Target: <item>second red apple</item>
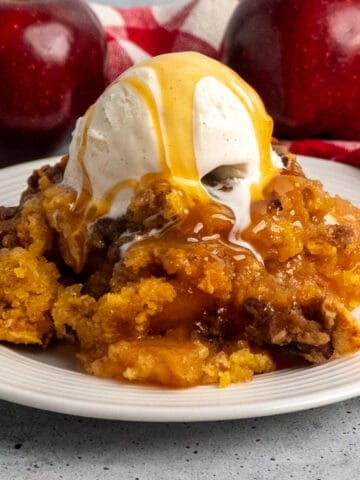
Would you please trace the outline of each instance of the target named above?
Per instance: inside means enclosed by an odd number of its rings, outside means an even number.
[[[265,0],[243,0],[236,10],[225,35],[223,61],[233,68],[259,92],[275,122],[275,135],[284,138],[316,137],[360,140],[360,0]]]

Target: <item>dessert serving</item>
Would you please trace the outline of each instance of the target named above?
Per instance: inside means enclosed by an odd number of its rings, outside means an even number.
[[[197,53],[185,52],[155,57],[129,69],[111,85],[77,123],[69,153],[55,166],[46,166],[32,174],[18,206],[0,209],[0,339],[6,342],[38,345],[45,348],[52,342],[72,342],[78,347],[78,357],[87,372],[100,377],[177,387],[212,384],[223,386],[252,379],[253,374],[272,371],[286,364],[321,363],[360,349],[360,327],[351,312],[360,304],[360,211],[349,202],[325,193],[320,182],[306,178],[295,157],[271,140],[272,122],[255,91],[226,66]]]

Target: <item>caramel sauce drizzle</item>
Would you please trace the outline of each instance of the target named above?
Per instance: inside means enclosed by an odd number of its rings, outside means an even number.
[[[263,189],[278,172],[277,167],[273,165],[270,154],[271,150],[270,145],[272,129],[272,119],[266,114],[263,104],[255,92],[231,69],[215,61],[193,52],[185,52],[178,54],[163,55],[143,62],[138,67],[146,67],[154,71],[159,85],[160,99],[156,98],[147,84],[140,78],[131,75],[131,69],[125,77],[121,77],[116,81],[130,85],[146,103],[152,119],[158,145],[160,174],[169,182],[180,187],[185,193],[190,205],[214,203],[204,189],[201,183],[196,161],[193,134],[193,122],[194,96],[197,83],[204,77],[213,77],[226,86],[244,105],[253,123],[259,149],[261,174],[260,181],[251,185],[251,200],[261,200]],[[119,182],[100,199],[94,199],[92,187],[85,161],[88,131],[94,114],[94,105],[87,114],[78,160],[81,167],[83,178],[82,190],[79,195],[73,211],[72,233],[69,240],[71,255],[74,260],[75,270],[80,271],[86,258],[87,227],[98,218],[108,213],[117,194],[123,188],[137,188],[137,180],[129,179]],[[194,57],[192,61],[188,60],[190,56]]]

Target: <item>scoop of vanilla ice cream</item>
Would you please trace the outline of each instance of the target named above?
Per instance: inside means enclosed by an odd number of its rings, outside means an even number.
[[[227,204],[235,213],[237,228],[243,228],[250,222],[250,204],[281,166],[281,160],[271,149],[272,122],[257,94],[229,68],[214,60],[192,51],[155,57],[131,68],[110,85],[97,101],[77,123],[69,153],[69,158],[63,182],[77,190],[79,196],[85,190],[90,201],[96,204],[109,197],[106,215],[114,217],[124,214],[128,206],[136,182],[145,174],[163,172],[194,195],[205,195]],[[232,177],[232,188],[220,188],[225,178]],[[210,174],[214,177],[212,182],[202,181]]]

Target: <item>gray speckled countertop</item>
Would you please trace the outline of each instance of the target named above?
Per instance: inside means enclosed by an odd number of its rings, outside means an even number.
[[[57,479],[76,480],[110,479],[133,480],[189,479],[200,480],[222,479],[281,480],[289,479],[338,480],[358,479],[360,474],[360,398],[329,406],[297,413],[263,418],[213,423],[171,424],[148,424],[106,421],[74,417],[41,411],[0,401],[0,480],[53,480]],[[147,3],[169,3],[165,0],[107,1],[103,4],[136,5]]]
[[[65,416],[18,406],[4,402],[0,402],[0,476],[1,480],[91,480],[95,479],[148,480],[170,479],[175,480],[247,479],[256,480],[329,480],[359,479],[360,411],[360,398],[330,406],[299,413],[255,419],[222,422],[177,424],[147,424],[106,421]]]

